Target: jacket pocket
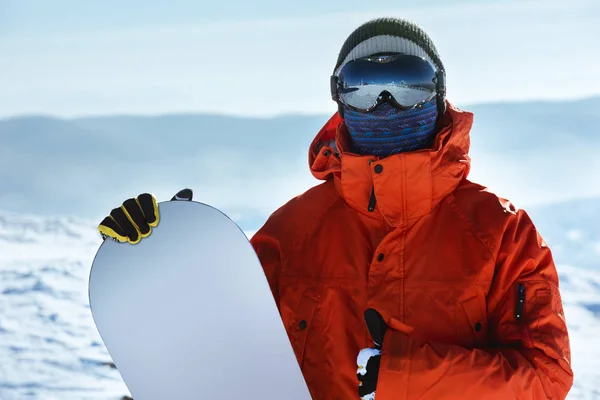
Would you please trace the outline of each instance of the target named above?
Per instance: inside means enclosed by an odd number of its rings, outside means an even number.
[[[297,307],[290,321],[290,325],[288,328],[296,356],[300,366],[302,369],[304,362],[304,358],[306,351],[307,340],[309,336],[317,307],[318,307],[320,298],[319,293],[315,288],[309,287],[303,291]]]
[[[570,346],[567,327],[559,289],[547,281],[533,281],[518,283],[516,288],[517,296],[514,316],[523,346],[530,349],[539,347],[556,358],[566,357],[570,358]]]
[[[465,315],[470,327],[470,331],[472,335],[472,340],[475,348],[483,348],[487,347],[489,343],[488,336],[488,320],[486,302],[485,296],[479,292],[459,302]]]

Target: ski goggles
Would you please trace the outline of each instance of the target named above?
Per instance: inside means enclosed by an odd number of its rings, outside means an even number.
[[[331,76],[331,92],[333,100],[338,102],[356,111],[368,112],[374,109],[385,100],[389,101],[400,109],[412,109],[426,103],[443,92],[445,86],[443,70],[438,71],[431,63],[421,57],[403,54],[380,54],[351,61],[344,65],[337,75]]]

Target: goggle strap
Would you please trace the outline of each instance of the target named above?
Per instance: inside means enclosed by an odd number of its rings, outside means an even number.
[[[333,74],[330,79],[330,88],[332,99],[337,102],[339,98],[338,93],[338,85],[339,79],[337,75]]]
[[[446,92],[446,86],[445,71],[442,69],[436,71],[436,75],[437,81],[436,83],[438,96],[443,99],[445,98]]]

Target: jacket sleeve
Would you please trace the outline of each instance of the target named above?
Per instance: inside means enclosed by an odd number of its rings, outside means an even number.
[[[393,319],[387,322],[390,326],[385,336],[376,396],[377,400],[456,398],[458,392],[461,399],[565,399],[573,383],[569,338],[559,291],[558,274],[550,251],[537,232],[532,222],[524,211],[510,213],[502,231],[496,256],[496,271],[487,300],[490,345],[486,348],[472,349],[449,344],[424,342],[418,340],[412,329]]]
[[[250,241],[257,255],[262,266],[278,309],[280,307],[279,294],[279,280],[281,265],[281,251],[279,242],[275,238],[274,236],[268,233],[269,225],[265,225],[257,232],[253,236]]]

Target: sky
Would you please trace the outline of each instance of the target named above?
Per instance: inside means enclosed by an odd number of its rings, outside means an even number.
[[[449,98],[458,105],[497,101],[578,98],[600,94],[600,82],[596,73],[600,68],[600,56],[592,51],[600,34],[600,2],[595,0],[493,1],[442,1],[414,2],[316,1],[289,2],[258,0],[254,1],[200,2],[189,0],[157,1],[145,0],[86,2],[71,0],[0,0],[0,118],[28,114],[48,114],[63,117],[116,114],[161,114],[173,112],[207,112],[253,116],[267,116],[290,113],[332,113],[336,108],[329,95],[329,78],[342,43],[355,28],[370,18],[381,16],[406,17],[418,23],[433,37],[447,70]]]

